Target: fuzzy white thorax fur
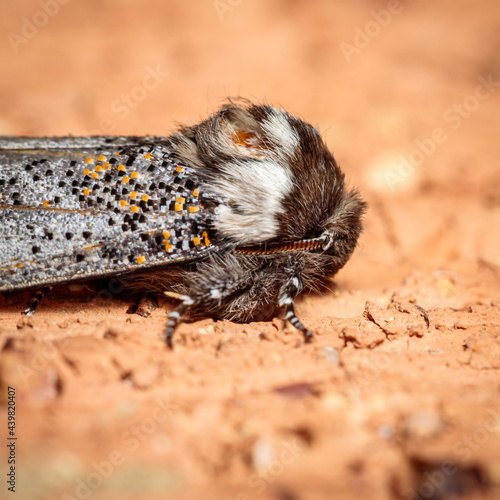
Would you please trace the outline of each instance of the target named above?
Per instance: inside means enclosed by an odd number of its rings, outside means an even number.
[[[293,184],[289,171],[277,161],[263,160],[247,162],[230,162],[225,169],[227,175],[218,179],[214,187],[230,201],[229,205],[221,205],[216,209],[217,217],[217,228],[221,233],[229,236],[239,244],[253,244],[263,242],[276,237],[279,229],[276,216],[282,209],[282,201],[292,188]]]
[[[217,207],[217,228],[221,233],[229,236],[240,245],[260,243],[275,238],[278,233],[279,225],[276,216],[283,210],[282,201],[293,188],[292,172],[287,167],[287,160],[295,155],[299,146],[299,138],[289,122],[285,113],[274,109],[272,113],[261,125],[266,136],[277,148],[274,154],[269,154],[261,159],[258,149],[248,148],[248,155],[255,160],[235,161],[229,162],[222,167],[225,175],[215,182],[216,191],[227,198],[230,204]],[[234,148],[234,143],[218,144],[224,150]]]

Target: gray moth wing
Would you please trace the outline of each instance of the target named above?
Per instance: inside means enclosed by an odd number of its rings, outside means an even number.
[[[176,161],[167,139],[159,137],[56,137],[52,138],[0,137],[0,292],[67,282],[75,280],[124,274],[139,269],[198,259],[222,247],[214,243],[212,227],[213,209],[204,207],[204,192],[195,170]]]

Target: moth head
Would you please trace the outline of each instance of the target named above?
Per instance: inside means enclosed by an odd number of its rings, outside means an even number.
[[[358,239],[362,231],[362,219],[366,209],[366,204],[361,198],[356,190],[343,190],[338,194],[336,206],[330,213],[331,214],[323,223],[320,238],[324,240],[323,251],[332,257],[336,264],[340,267],[344,265],[347,261],[356,247]]]
[[[281,109],[265,105],[257,105],[244,101],[231,101],[210,117],[196,126],[184,128],[174,138],[174,148],[181,161],[195,167],[204,184],[204,189],[223,200],[216,209],[215,229],[239,247],[248,247],[262,245],[276,245],[320,238],[323,243],[323,251],[347,258],[353,250],[361,230],[361,219],[366,206],[356,192],[346,190],[344,176],[317,130],[305,122]]]

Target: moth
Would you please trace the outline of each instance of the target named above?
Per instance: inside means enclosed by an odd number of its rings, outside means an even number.
[[[115,276],[132,292],[164,293],[180,302],[168,316],[163,338],[171,348],[174,330],[184,313],[242,322],[271,320],[281,309],[290,323],[303,333],[306,343],[314,336],[295,315],[293,303],[300,291],[314,289],[344,266],[357,245],[366,205],[357,191],[346,186],[344,175],[316,129],[283,109],[232,99],[202,123],[181,128],[170,137],[0,137],[0,292],[31,288],[37,289],[78,280]]]

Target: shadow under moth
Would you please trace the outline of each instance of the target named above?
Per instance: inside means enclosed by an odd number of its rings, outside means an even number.
[[[281,308],[287,320],[310,341],[312,336],[295,315],[293,301],[302,290],[312,290],[343,267],[353,252],[361,232],[365,203],[356,191],[346,188],[344,175],[315,128],[284,110],[243,101],[230,101],[210,117],[196,125],[181,128],[169,137],[0,137],[0,292],[31,288],[35,290],[78,280],[112,276],[122,279],[125,287],[135,292],[165,294],[178,301],[178,305],[168,316],[163,337],[169,347],[177,324],[184,313],[243,322],[271,320]],[[40,293],[28,312],[33,312],[40,298]]]

